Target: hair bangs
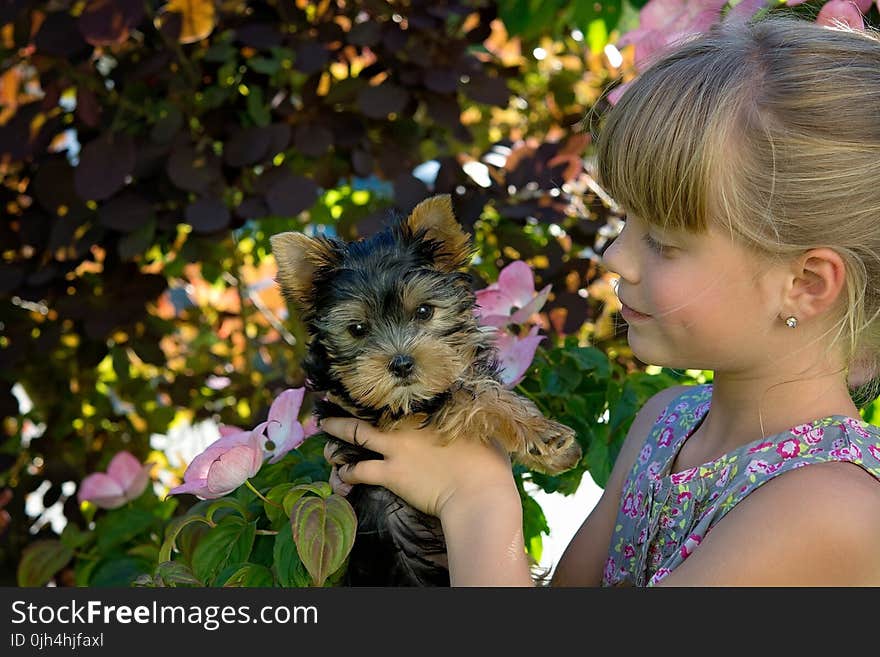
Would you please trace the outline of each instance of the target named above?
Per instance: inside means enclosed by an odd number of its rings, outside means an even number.
[[[700,48],[688,48],[686,57],[674,54],[658,61],[637,79],[608,113],[597,146],[597,181],[625,212],[638,216],[640,220],[663,229],[700,233],[706,230],[713,212],[712,189],[724,179],[721,158],[738,101],[731,87],[731,76],[722,63]]]

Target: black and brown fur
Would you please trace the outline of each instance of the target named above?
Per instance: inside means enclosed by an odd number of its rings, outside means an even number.
[[[311,337],[304,364],[309,390],[326,391],[327,400],[317,406],[318,417],[356,416],[385,431],[429,426],[451,441],[496,438],[518,462],[541,472],[557,473],[575,466],[582,454],[573,429],[545,417],[531,401],[501,385],[492,329],[480,326],[474,314],[475,297],[470,276],[463,272],[473,256],[471,241],[455,219],[448,194],[424,200],[405,218],[394,218],[379,234],[353,243],[289,232],[272,236],[271,243],[278,266],[278,282],[287,301],[298,309]],[[358,517],[357,537],[348,564],[348,585],[449,585],[445,545],[439,521],[416,510],[385,488],[358,484],[348,495]],[[336,463],[382,457],[376,453],[330,438]]]

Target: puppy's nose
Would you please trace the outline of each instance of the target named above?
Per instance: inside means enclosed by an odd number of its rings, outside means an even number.
[[[399,377],[403,378],[409,376],[412,372],[414,368],[414,359],[410,356],[402,354],[396,354],[389,364],[390,371]]]

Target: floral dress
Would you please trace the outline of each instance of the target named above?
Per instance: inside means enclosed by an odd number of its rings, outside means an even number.
[[[637,586],[654,585],[665,577],[694,551],[711,528],[739,502],[758,487],[787,471],[814,463],[839,461],[855,463],[880,480],[880,429],[859,419],[837,415],[794,427],[784,432],[746,444],[714,460],[678,473],[670,473],[675,456],[709,410],[712,392],[711,384],[691,387],[674,400],[658,417],[622,489],[621,502],[603,575],[603,586],[633,585]]]

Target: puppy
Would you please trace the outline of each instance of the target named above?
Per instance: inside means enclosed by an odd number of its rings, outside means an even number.
[[[278,268],[277,281],[287,302],[299,312],[311,338],[303,364],[308,389],[327,393],[316,409],[318,417],[355,416],[384,431],[429,426],[451,441],[497,439],[520,464],[545,473],[558,473],[577,465],[582,452],[573,429],[545,417],[530,400],[502,386],[492,328],[480,326],[475,315],[475,297],[470,276],[465,272],[474,254],[471,241],[454,217],[450,197],[442,194],[421,202],[407,217],[394,217],[377,235],[354,242],[287,231],[270,237]],[[356,538],[349,560],[345,584],[356,586],[441,586],[449,584],[445,544],[439,520],[414,509],[388,490],[377,486],[355,485],[348,496],[359,520]],[[338,465],[382,456],[328,436],[327,454]]]

